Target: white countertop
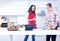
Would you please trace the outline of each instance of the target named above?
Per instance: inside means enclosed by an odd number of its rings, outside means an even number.
[[[0,35],[42,35],[53,34],[51,35],[55,34],[60,35],[60,30],[47,30],[35,29],[32,31],[25,31],[24,28],[21,28],[17,31],[8,31],[7,28],[0,28]]]

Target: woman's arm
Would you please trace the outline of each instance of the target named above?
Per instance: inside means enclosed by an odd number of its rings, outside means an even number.
[[[45,23],[50,31],[51,28],[50,25],[48,21],[48,16],[46,14],[45,19],[46,23]]]
[[[52,28],[54,31],[58,23],[57,19],[54,24],[55,24]]]
[[[27,20],[29,21],[33,21],[37,19],[35,18],[31,19]]]
[[[53,27],[53,29],[55,29],[58,23],[58,16],[59,15],[55,14],[56,18],[55,21],[54,25],[55,24]]]

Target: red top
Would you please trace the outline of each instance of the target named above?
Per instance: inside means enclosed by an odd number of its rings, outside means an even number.
[[[33,25],[34,25],[34,29],[36,29],[36,20],[32,20],[34,21],[28,21],[28,24]],[[36,15],[32,13],[29,13],[28,20],[31,19],[36,18]]]

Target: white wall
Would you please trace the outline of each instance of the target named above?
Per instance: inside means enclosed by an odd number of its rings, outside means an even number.
[[[24,14],[22,15],[26,14],[28,6],[28,2],[26,1],[13,1],[11,2],[7,2],[5,5],[1,6],[0,7],[0,15],[19,15]]]

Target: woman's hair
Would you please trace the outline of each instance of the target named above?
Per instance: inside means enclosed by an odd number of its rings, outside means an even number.
[[[52,4],[50,3],[48,3],[47,6],[52,7]]]
[[[28,11],[30,13],[34,13],[35,14],[36,6],[35,6],[36,5],[31,5]],[[33,11],[32,12],[32,7],[34,6],[35,7],[35,10]]]

